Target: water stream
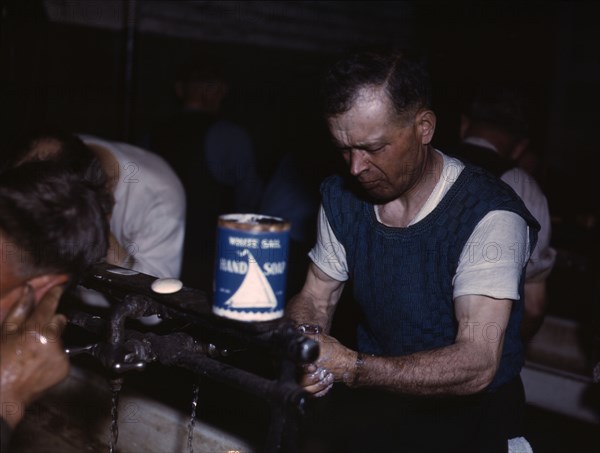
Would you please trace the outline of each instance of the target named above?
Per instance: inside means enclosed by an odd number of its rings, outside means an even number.
[[[199,389],[200,387],[199,382],[193,385],[192,408],[190,419],[188,426],[188,447],[189,453],[193,453],[193,435],[196,417],[196,413],[197,405],[199,397]]]
[[[118,424],[118,414],[119,396],[122,385],[122,379],[116,379],[110,381],[110,385],[112,394],[111,401],[111,418],[110,433],[111,435],[109,445],[109,453],[115,453],[116,449],[116,445],[118,440],[119,431]]]

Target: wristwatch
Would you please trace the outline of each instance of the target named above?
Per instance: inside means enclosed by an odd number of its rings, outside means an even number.
[[[297,324],[296,328],[297,328],[298,332],[305,334],[319,334],[323,331],[322,330],[321,326],[313,324],[308,324],[305,323],[301,324]]]

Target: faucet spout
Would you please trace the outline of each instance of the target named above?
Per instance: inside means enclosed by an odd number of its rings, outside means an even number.
[[[160,316],[165,314],[160,305],[150,298],[140,295],[129,294],[124,298],[123,302],[115,306],[110,317],[110,322],[108,328],[108,343],[118,348],[123,345],[125,334],[125,323],[128,318],[137,318],[156,314]]]

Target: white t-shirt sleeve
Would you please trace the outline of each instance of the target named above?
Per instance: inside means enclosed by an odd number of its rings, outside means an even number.
[[[134,238],[134,246],[133,253],[134,262],[133,269],[161,278],[179,278],[181,270],[183,245],[185,229],[185,198],[172,196],[164,190],[160,195],[156,193],[152,203],[147,205],[145,212],[140,213],[145,219],[142,229],[138,231]]]
[[[521,272],[526,265],[530,254],[529,229],[524,219],[517,214],[507,211],[491,211],[478,224],[465,245],[453,280],[454,288],[453,298],[465,295],[482,295],[498,299],[510,299],[514,300],[519,298],[519,283]]]
[[[315,245],[309,253],[309,256],[316,266],[332,278],[339,281],[345,281],[349,279],[345,248],[338,240],[330,225],[322,205],[319,211],[318,221],[317,240]]]

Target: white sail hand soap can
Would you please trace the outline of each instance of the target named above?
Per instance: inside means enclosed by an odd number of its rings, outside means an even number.
[[[290,223],[281,218],[257,214],[226,214],[219,217],[217,228],[217,242],[213,302],[213,311],[216,315],[241,321],[267,321],[283,317],[285,304]]]

